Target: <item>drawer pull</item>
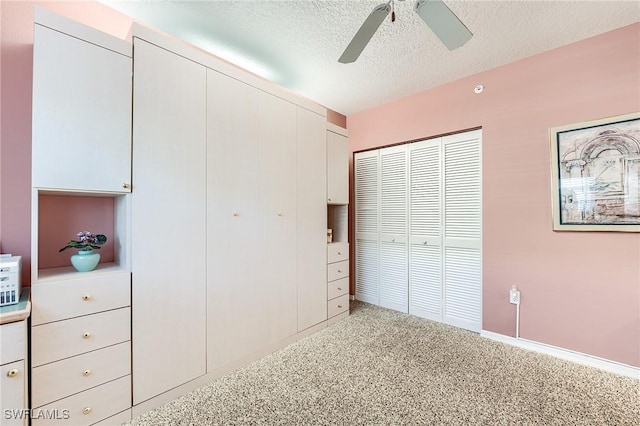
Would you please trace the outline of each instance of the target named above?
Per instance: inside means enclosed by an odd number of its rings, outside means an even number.
[[[283,217],[284,215],[285,214],[281,212],[279,213],[278,214],[279,217]]]
[[[342,273],[342,272],[339,268],[337,271],[338,273]]]
[[[427,241],[426,240],[422,243],[425,245],[427,245]]]
[[[328,198],[328,201],[330,202],[333,200],[330,198]]]
[[[338,255],[342,255],[342,252],[338,251],[337,255],[338,253]]]
[[[87,370],[84,370],[82,374],[83,374],[84,377],[89,377],[87,376],[91,375],[92,371],[89,369],[85,369]]]
[[[82,300],[84,301],[88,301],[91,300],[91,296],[90,294],[86,294],[82,296]]]
[[[17,369],[10,369],[6,374],[6,375],[8,378],[12,378],[16,377],[19,373],[19,370]]]
[[[235,217],[237,217],[241,214],[238,212],[234,212],[233,215]]]
[[[87,339],[91,337],[91,333],[89,332],[84,332],[82,336],[85,339]]]
[[[83,414],[86,415],[90,414],[92,410],[92,408],[90,407],[85,407],[83,410]]]
[[[338,308],[342,308],[342,305],[338,305]]]
[[[123,183],[122,186],[122,188],[127,189],[131,188],[130,187],[130,184],[128,183]]]
[[[339,287],[337,288],[339,292],[340,291],[343,290]]]

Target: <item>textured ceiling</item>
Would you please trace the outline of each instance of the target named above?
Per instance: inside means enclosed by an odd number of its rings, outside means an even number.
[[[444,0],[449,7],[474,34],[471,40],[459,49],[448,51],[412,9],[415,0],[395,1],[396,23],[385,20],[357,61],[351,64],[339,64],[338,59],[364,20],[380,0],[238,0],[232,1],[100,0],[106,4],[143,23],[169,33],[292,90],[338,112],[347,115],[557,47],[636,22],[640,21],[640,1],[478,1]]]

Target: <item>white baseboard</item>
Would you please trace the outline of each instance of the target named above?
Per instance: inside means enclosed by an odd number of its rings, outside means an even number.
[[[640,380],[640,368],[608,360],[590,355],[520,338],[516,338],[484,330],[479,334],[483,337],[536,352],[545,354],[584,365],[597,368],[625,376]]]

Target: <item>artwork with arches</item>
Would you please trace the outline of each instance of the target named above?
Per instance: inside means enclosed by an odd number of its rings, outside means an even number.
[[[557,231],[615,231],[640,232],[640,113],[632,113],[619,116],[579,123],[550,129],[552,189],[553,229]]]

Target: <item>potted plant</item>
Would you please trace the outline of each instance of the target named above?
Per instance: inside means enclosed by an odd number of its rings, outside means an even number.
[[[87,231],[77,233],[78,240],[72,240],[67,243],[68,244],[59,250],[59,253],[69,248],[74,248],[78,250],[78,253],[71,256],[71,262],[74,268],[80,272],[87,272],[95,269],[100,259],[100,253],[94,253],[94,250],[100,249],[100,246],[107,241],[107,237],[102,234],[94,234]]]

